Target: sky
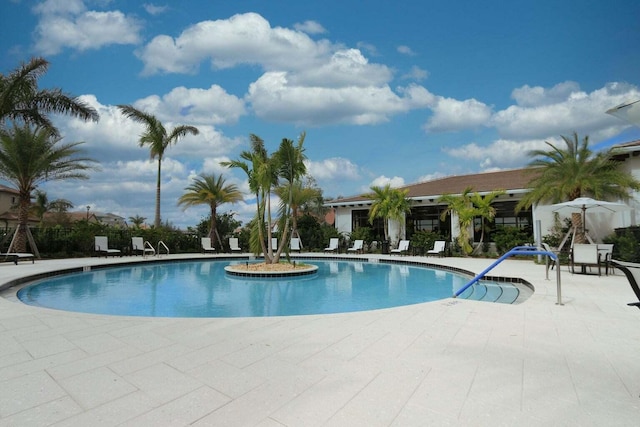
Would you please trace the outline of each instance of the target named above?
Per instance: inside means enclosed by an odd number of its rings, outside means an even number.
[[[142,126],[122,116],[116,106],[125,103],[158,117],[169,130],[177,125],[196,125],[201,134],[183,138],[167,149],[162,165],[162,220],[181,228],[198,224],[209,212],[207,207],[180,208],[176,201],[198,174],[221,174],[244,192],[243,202],[221,205],[219,212],[232,212],[246,224],[256,210],[243,171],[221,167],[219,162],[238,159],[241,152],[249,149],[249,134],[261,136],[269,153],[276,151],[283,137],[296,141],[303,131],[307,170],[328,199],[368,193],[373,185],[403,186],[440,177],[524,167],[531,159],[527,152],[561,142],[560,135],[588,136],[594,150],[640,138],[640,129],[604,112],[619,104],[640,99],[640,4],[637,0],[435,1],[332,0],[314,1],[175,0],[153,2],[117,0],[0,0],[0,73],[8,73],[36,55],[49,60],[50,69],[39,81],[40,88],[58,88],[83,100],[99,111],[101,121],[87,123],[63,116],[53,118],[65,142],[83,141],[86,154],[100,162],[100,170],[91,172],[89,180],[45,183],[42,187],[50,199],[66,198],[80,211],[112,212],[126,219],[138,215],[153,223],[157,163],[139,143]]]

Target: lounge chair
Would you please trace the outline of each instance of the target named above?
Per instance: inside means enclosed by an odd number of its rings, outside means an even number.
[[[10,261],[17,265],[19,260],[31,260],[33,264],[35,261],[35,256],[30,253],[19,253],[12,252],[8,253],[0,253],[0,261]]]
[[[577,265],[581,266],[581,273],[586,274],[586,268],[594,266],[598,267],[598,275],[601,276],[601,266],[602,260],[596,244],[574,244],[571,250],[570,263],[572,274],[575,274],[575,266]]]
[[[446,246],[446,242],[442,240],[438,240],[436,241],[435,241],[432,249],[428,250],[426,256],[435,255],[442,257],[444,253]]]
[[[325,252],[337,252],[338,250],[339,242],[339,238],[330,238],[329,246],[323,250],[325,250]]]
[[[202,251],[205,253],[211,252],[215,252],[215,248],[211,246],[211,238],[207,237],[203,237],[202,239],[201,237],[201,243]]]
[[[398,248],[390,250],[390,254],[397,254],[402,255],[407,253],[409,248],[410,241],[408,240],[401,240],[399,243]]]
[[[122,256],[122,252],[117,249],[110,249],[108,245],[108,240],[107,236],[95,236],[94,241],[94,249],[98,256],[103,255],[106,257],[110,256]]]
[[[619,269],[624,273],[628,280],[630,285],[636,296],[638,302],[629,303],[626,305],[638,307],[640,310],[640,264],[636,263],[626,262],[615,260],[611,260],[611,265]]]
[[[300,240],[299,238],[291,238],[290,243],[290,251],[295,251],[299,252],[301,251]]]
[[[347,251],[350,252],[359,253],[363,252],[364,241],[362,240],[355,240],[352,247],[348,248]]]
[[[241,252],[241,248],[239,246],[238,238],[232,238],[229,238],[229,242],[230,250],[233,252]]]
[[[142,253],[143,257],[148,254],[155,255],[156,252],[152,245],[148,241],[144,241],[142,237],[132,237],[132,244],[131,248],[133,254]]]

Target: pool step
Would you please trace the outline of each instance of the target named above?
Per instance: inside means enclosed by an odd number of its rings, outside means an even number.
[[[502,283],[502,284],[486,282],[478,282],[463,292],[458,298],[462,298],[479,301],[493,302],[497,303],[510,304],[514,303],[517,299],[520,293],[517,287],[509,283]]]

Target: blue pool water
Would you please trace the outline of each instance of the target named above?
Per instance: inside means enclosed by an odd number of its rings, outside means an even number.
[[[449,297],[470,279],[465,276],[440,270],[399,264],[314,260],[304,260],[319,267],[316,275],[292,278],[252,279],[231,277],[222,269],[231,262],[224,261],[169,262],[107,268],[49,278],[35,283],[18,291],[18,298],[26,304],[56,309],[99,314],[161,317],[257,317],[336,313],[369,310],[427,302]]]

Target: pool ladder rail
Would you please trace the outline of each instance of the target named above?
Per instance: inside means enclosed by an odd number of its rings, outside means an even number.
[[[169,249],[167,246],[163,241],[159,241],[157,245],[157,249],[153,247],[153,246],[149,241],[145,240],[143,244],[144,244],[143,256],[145,259],[148,255],[148,253],[151,253],[151,256],[155,256],[159,257],[161,254],[161,250],[163,247],[167,255],[171,254],[170,253]]]

